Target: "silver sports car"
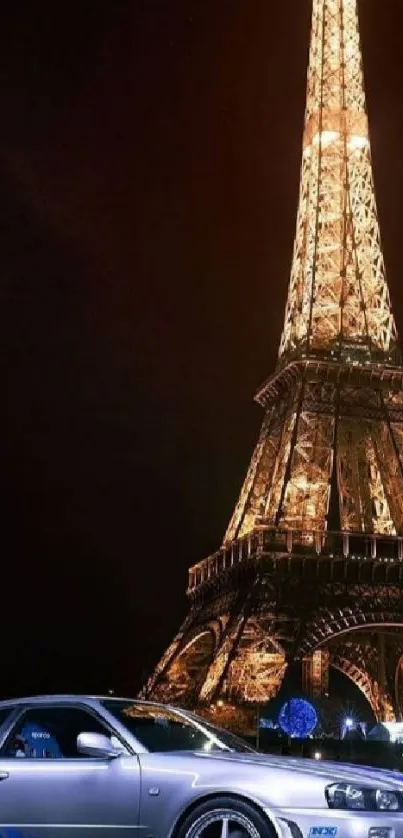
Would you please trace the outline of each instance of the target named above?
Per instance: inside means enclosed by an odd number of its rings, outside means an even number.
[[[146,838],[337,838],[403,838],[403,779],[397,774],[330,763],[272,757],[256,753],[240,740],[188,712],[167,706],[124,699],[64,696],[35,698],[0,703],[0,838],[108,838],[125,835]]]

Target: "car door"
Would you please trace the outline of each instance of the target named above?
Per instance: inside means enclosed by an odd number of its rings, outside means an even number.
[[[114,732],[87,707],[72,704],[67,706],[49,705],[37,705],[25,709],[15,722],[1,749],[0,756],[0,823],[3,835],[5,827],[31,838],[91,838],[139,835],[138,825],[140,788],[139,764],[137,757],[128,754],[111,759],[88,758],[79,754],[76,746],[78,733],[101,733],[111,736]]]

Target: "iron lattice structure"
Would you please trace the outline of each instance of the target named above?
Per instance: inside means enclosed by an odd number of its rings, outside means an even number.
[[[401,694],[403,536],[403,374],[384,266],[374,190],[356,0],[314,0],[297,227],[285,318],[276,371],[255,396],[265,410],[262,428],[241,493],[220,551],[190,570],[188,591],[191,605],[187,619],[142,692],[146,695],[201,706],[217,701],[229,707],[265,702],[277,693],[287,668],[300,663],[304,688],[316,696],[328,690],[330,665],[340,670],[360,687],[378,718],[403,713]],[[375,671],[371,653],[374,631],[383,639],[383,672]]]

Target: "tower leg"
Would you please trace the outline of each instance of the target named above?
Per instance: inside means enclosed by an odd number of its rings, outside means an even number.
[[[229,666],[237,647],[250,612],[255,597],[256,591],[260,586],[260,575],[255,579],[247,594],[240,594],[235,603],[233,612],[228,622],[218,649],[213,660],[199,694],[199,699],[201,703],[207,703],[212,701],[214,697],[219,691],[222,685]]]
[[[402,649],[401,646],[395,661],[395,671],[394,678],[395,682],[394,686],[395,702],[397,717],[401,722],[403,718],[403,656]]]
[[[210,703],[218,693],[223,682],[231,659],[237,647],[247,618],[246,611],[246,602],[241,611],[231,617],[228,623],[219,648],[209,669],[205,680],[199,694],[199,699],[201,703]]]
[[[262,578],[257,577],[243,601],[234,612],[228,623],[223,637],[199,694],[200,704],[210,703],[216,698],[225,696],[228,701],[240,705],[264,704],[276,694],[281,684],[286,667],[285,651],[276,638],[274,614],[266,613],[260,614],[256,608],[256,603],[261,593]]]
[[[328,694],[329,690],[329,651],[320,649],[314,652],[310,655],[304,658],[302,662],[302,683],[303,691],[312,699],[318,699]]]
[[[380,715],[381,721],[390,721],[389,717],[391,709],[390,704],[387,699],[387,683],[386,662],[385,639],[385,635],[379,632],[378,639],[378,683],[379,695]]]
[[[184,638],[195,620],[196,614],[191,611],[183,623],[174,639],[162,657],[148,680],[139,693],[139,698],[144,699],[148,699],[152,694],[158,683],[167,671],[172,663],[182,643]]]

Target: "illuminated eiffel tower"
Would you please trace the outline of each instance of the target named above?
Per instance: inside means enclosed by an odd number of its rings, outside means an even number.
[[[263,425],[237,505],[219,551],[189,570],[190,609],[185,622],[141,694],[198,707],[226,708],[239,714],[242,707],[263,703],[275,696],[289,667],[301,672],[303,690],[315,698],[328,692],[331,666],[343,672],[365,695],[377,718],[392,718],[403,714],[403,391],[403,374],[384,267],[374,191],[356,0],[314,0],[297,227],[285,318],[276,370],[255,396],[264,411]]]

